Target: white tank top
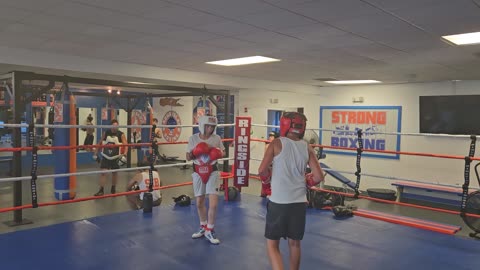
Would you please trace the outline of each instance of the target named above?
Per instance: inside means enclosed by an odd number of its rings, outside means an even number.
[[[149,174],[149,172],[142,172],[142,181],[139,182],[138,185],[141,190],[148,189],[150,181]],[[160,179],[159,175],[157,171],[153,171],[153,180],[154,178],[153,188],[156,188],[160,187]],[[161,191],[159,190],[153,190],[152,194],[153,200],[154,201],[155,201],[161,198]],[[143,200],[144,192],[140,193],[140,199]]]
[[[307,202],[306,193],[305,172],[307,167],[309,156],[308,151],[307,142],[303,140],[295,141],[285,137],[279,137],[282,144],[282,151],[273,159],[272,178],[271,185],[272,193],[270,197],[270,201],[281,204]]]

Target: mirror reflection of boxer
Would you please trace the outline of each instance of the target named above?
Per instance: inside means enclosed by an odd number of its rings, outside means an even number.
[[[101,153],[102,157],[100,167],[103,171],[115,169],[119,169],[121,164],[125,163],[126,159],[127,147],[123,146],[122,148],[121,144],[128,144],[124,133],[117,128],[119,122],[115,119],[111,119],[111,125],[115,126],[108,130],[103,134],[102,139],[99,143],[99,145],[118,145],[120,146],[117,147],[101,148]],[[104,187],[106,183],[106,172],[101,173],[99,182],[100,188],[98,192],[93,195],[95,196],[100,196],[104,195]],[[113,195],[116,191],[117,176],[117,172],[112,172],[112,181],[111,192]],[[95,149],[94,160],[96,157],[99,149]]]
[[[90,127],[86,128],[81,129],[86,132],[86,135],[84,141],[84,145],[93,145],[94,139],[94,134],[95,130],[93,127]],[[91,114],[89,114],[84,124],[85,125],[93,126],[93,118]],[[92,148],[86,148],[86,151],[91,152],[92,150]]]
[[[194,160],[194,173],[192,173],[194,193],[196,200],[197,209],[200,221],[200,229],[191,236],[195,239],[204,237],[213,244],[219,244],[220,242],[216,237],[214,231],[214,224],[216,216],[218,200],[217,187],[217,183],[220,177],[220,174],[217,168],[217,159],[222,158],[224,154],[225,149],[220,136],[214,133],[217,125],[217,118],[214,116],[201,116],[198,121],[200,132],[193,135],[189,138],[186,156],[186,160]],[[207,209],[205,205],[205,195],[208,195],[209,202],[208,219],[207,218]]]
[[[154,139],[155,143],[158,143],[162,137],[161,133],[161,129],[158,127],[156,127],[154,133]],[[158,161],[160,156],[159,149],[159,147],[160,146],[156,145],[153,150],[155,151],[156,161]],[[153,118],[153,125],[158,126],[159,123],[157,118]]]

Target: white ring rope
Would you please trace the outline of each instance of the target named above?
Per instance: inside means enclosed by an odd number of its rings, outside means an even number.
[[[39,127],[50,128],[152,128],[152,125],[116,125],[118,126],[110,125],[65,125],[61,124],[55,125],[44,125],[40,124],[38,125],[34,125],[35,128]],[[442,134],[420,133],[409,133],[387,132],[364,132],[365,135],[373,134],[394,135],[419,136],[428,137],[440,137],[463,138],[470,138],[470,135],[456,135]],[[138,168],[115,169],[117,170],[81,172],[60,174],[46,175],[39,175],[38,179],[79,175],[86,175],[110,172],[120,172],[138,170]],[[362,176],[367,176],[377,178],[393,180],[398,180],[412,182],[429,184],[459,188],[460,186],[451,185],[427,182],[398,177],[361,173]],[[0,178],[0,182],[30,180],[32,176],[26,176],[22,177]],[[307,130],[320,131],[325,131],[349,133],[355,134],[355,131],[348,131],[320,128],[307,128]],[[190,165],[193,162],[187,162],[185,163],[179,163],[153,166],[156,168],[180,166]],[[162,128],[189,127],[198,127],[198,125],[157,125],[156,127]],[[22,127],[29,127],[29,124],[0,124],[0,127],[11,127],[15,128]],[[279,128],[280,126],[259,124],[252,124],[252,126],[261,127]],[[325,171],[333,171],[341,173],[356,175],[355,173],[344,171],[338,171],[331,169],[322,169]],[[235,126],[235,124],[218,124],[217,127],[224,127]],[[262,161],[261,159],[252,158],[249,160]],[[232,160],[231,159],[224,158],[219,160]],[[480,138],[480,135],[475,137]]]
[[[457,188],[461,188],[461,186],[451,185],[447,184],[443,184],[437,183],[411,179],[399,177],[389,176],[378,175],[365,173],[360,173],[361,176],[365,176],[383,179],[386,180],[398,180],[402,181],[419,183],[424,184],[429,184],[439,186],[450,187]],[[332,169],[323,168],[321,169],[327,172],[329,172],[328,171],[341,173],[346,174],[355,175],[355,172],[345,171],[336,170]],[[262,161],[262,159],[252,158],[251,159],[251,160],[260,161]],[[469,190],[478,190],[474,188],[473,188],[469,188]]]
[[[152,125],[97,125],[71,125],[57,124],[53,125],[49,124],[35,124],[33,128],[141,128],[150,129],[154,126]],[[157,128],[173,128],[177,127],[182,128],[194,127],[198,127],[198,125],[156,125]],[[1,124],[0,122],[0,127],[13,128],[18,128],[20,127],[27,128],[31,125],[27,124]],[[218,124],[216,128],[221,128],[233,126],[236,124]]]
[[[152,125],[119,125],[115,126],[111,125],[70,125],[58,124],[54,125],[50,124],[38,124],[33,127],[42,128],[114,128],[112,127],[121,128],[152,128]],[[472,135],[457,135],[443,134],[421,133],[413,133],[391,132],[373,132],[369,131],[361,133],[364,135],[371,135],[375,134],[388,135],[418,136],[423,137],[432,137],[455,138],[470,138]],[[341,130],[321,128],[308,128],[305,130],[322,131],[336,132],[347,133],[351,133],[352,135],[356,135],[356,131]],[[181,128],[198,127],[198,125],[158,125],[155,127],[162,128],[173,128],[177,127]],[[17,128],[21,127],[28,128],[30,124],[1,124],[0,122],[0,127],[13,128]],[[260,127],[279,128],[279,126],[273,125],[256,124],[252,124],[252,126]],[[220,128],[235,126],[235,124],[218,124],[217,127]],[[480,135],[477,135],[476,138],[480,138]]]
[[[470,135],[457,135],[443,134],[421,133],[412,133],[390,132],[373,132],[367,131],[369,132],[362,132],[363,135],[371,135],[375,134],[390,135],[416,136],[427,137],[434,137],[455,138],[469,138],[472,136]],[[342,130],[331,129],[321,128],[306,128],[306,130],[321,131],[337,132],[342,133],[346,133],[351,134],[356,136],[356,131]],[[256,124],[252,124],[252,126],[262,127],[279,128],[279,126],[271,125]],[[480,136],[475,136],[476,138],[480,138]]]
[[[88,175],[105,173],[118,172],[122,172],[135,171],[141,169],[149,169],[151,166],[146,166],[144,167],[138,167],[126,168],[106,170],[92,171],[79,172],[71,173],[56,174],[44,175],[38,175],[37,178],[38,179],[52,178],[59,177],[75,176]],[[21,181],[30,180],[33,178],[30,176],[21,176],[23,177],[18,177],[0,178],[0,182],[6,182]],[[155,165],[154,168],[162,168],[180,166],[190,165],[194,162],[190,161],[191,162],[158,165]],[[218,161],[233,160],[233,158],[224,158],[216,160]]]

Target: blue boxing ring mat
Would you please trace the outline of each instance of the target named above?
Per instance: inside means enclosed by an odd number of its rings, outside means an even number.
[[[220,200],[215,228],[221,243],[216,246],[203,239],[191,239],[191,234],[198,229],[198,219],[195,205],[180,207],[165,202],[159,207],[154,208],[152,213],[146,214],[141,211],[131,211],[9,233],[0,235],[0,252],[2,259],[2,269],[54,269],[75,270],[79,269],[100,270],[194,269],[201,270],[224,269],[228,270],[261,269],[270,269],[264,235],[266,208],[266,199],[242,193],[240,201],[226,202]],[[357,216],[342,220],[335,219],[331,211],[308,209],[306,231],[302,246],[301,269],[367,269],[371,270],[400,269],[404,270],[421,269],[478,269],[480,265],[480,241],[418,229]],[[288,258],[288,247],[286,241],[281,240],[281,248],[284,258]]]

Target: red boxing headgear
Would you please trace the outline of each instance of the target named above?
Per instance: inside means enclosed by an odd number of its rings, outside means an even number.
[[[282,116],[280,120],[280,136],[285,137],[287,134],[289,132],[297,134],[301,138],[303,138],[305,132],[307,119],[306,118],[303,114],[296,112],[285,112]]]

